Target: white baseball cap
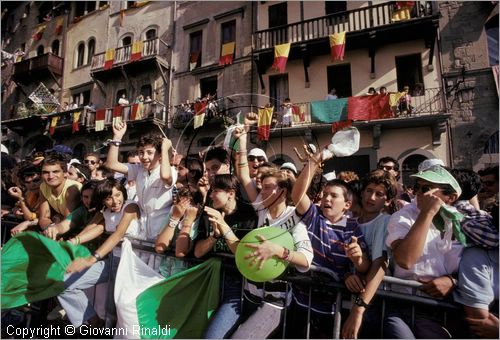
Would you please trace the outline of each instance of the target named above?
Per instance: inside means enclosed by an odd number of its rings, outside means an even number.
[[[258,148],[252,148],[248,154],[248,156],[263,157],[267,163],[268,159],[266,154],[262,149]]]
[[[298,172],[296,167],[293,163],[289,162],[286,162],[281,165],[280,170],[282,170],[287,169],[293,171],[296,176]]]

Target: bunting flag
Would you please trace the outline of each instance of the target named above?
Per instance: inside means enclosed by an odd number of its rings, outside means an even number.
[[[31,303],[44,300],[58,295],[64,291],[64,276],[68,265],[77,257],[90,257],[89,249],[81,245],[76,246],[66,241],[57,242],[36,232],[27,231],[12,237],[1,249],[2,264],[1,269],[1,309],[6,309],[19,307]]]
[[[107,70],[111,68],[113,64],[115,56],[115,49],[113,48],[109,48],[111,49],[107,49],[105,53],[105,57],[104,70]]]
[[[51,121],[49,130],[49,134],[52,135],[55,133],[55,128],[57,125],[59,118],[58,116],[55,116],[51,118]]]
[[[200,55],[200,51],[195,51],[197,52],[192,52],[190,56],[189,69],[191,71],[195,69],[198,62],[198,59]]]
[[[132,61],[136,61],[141,59],[142,55],[143,47],[143,41],[135,41],[133,44],[132,48],[132,52],[130,60]]]
[[[415,1],[396,1],[393,13],[392,14],[392,21],[396,22],[399,21],[407,20],[411,18],[411,11],[415,3]]]
[[[200,127],[204,124],[204,120],[206,112],[206,108],[207,104],[204,100],[200,102],[195,102],[194,105],[195,112],[194,121],[194,129],[196,129]]]
[[[56,22],[55,34],[58,35],[60,35],[62,32],[63,28],[64,18],[62,17],[60,18],[58,18]]]
[[[272,65],[272,69],[273,68],[281,73],[285,71],[287,61],[290,50],[291,43],[284,43],[286,44],[277,45],[275,46],[274,57],[274,61]]]
[[[312,122],[319,123],[332,123],[340,121],[348,120],[348,98],[342,98],[340,99],[329,100],[323,101],[315,101],[311,102],[311,118]]]
[[[293,117],[292,118],[294,123],[306,122],[305,121],[305,112],[306,108],[305,104],[300,104],[302,105],[293,105],[292,108]]]
[[[96,109],[95,120],[95,132],[104,130],[104,126],[105,116],[106,109],[98,109],[97,111]]]
[[[268,141],[269,139],[273,113],[274,109],[274,107],[269,107],[267,108],[259,108],[258,111],[258,131],[257,129],[258,140],[262,141],[263,140]]]
[[[166,279],[149,267],[134,253],[129,240],[125,238],[122,245],[122,252],[116,276],[114,293],[117,315],[117,329],[125,329],[128,338],[181,339],[188,338],[199,339],[208,325],[210,318],[218,306],[221,268],[221,260],[216,258],[209,259],[198,265],[173,275]]]
[[[332,60],[343,60],[345,51],[345,36],[346,32],[345,31],[343,32],[335,33],[331,35],[329,35],[329,38],[331,53]]]
[[[35,41],[39,41],[41,39],[46,28],[46,25],[42,25],[38,27],[32,37],[33,40]]]
[[[124,20],[125,14],[125,9],[121,9],[120,11],[119,20],[119,26],[122,27],[123,27]]]
[[[113,119],[112,121],[113,125],[118,124],[122,122],[122,118],[123,106],[119,105],[117,105],[113,107],[112,115]]]
[[[398,105],[399,101],[401,98],[401,97],[405,96],[406,92],[399,92],[395,93],[390,93],[389,96],[389,105],[390,107],[394,107]]]
[[[219,63],[219,66],[228,65],[232,64],[233,62],[234,53],[235,49],[235,42],[228,42],[230,43],[223,44],[222,47],[221,55]]]
[[[143,118],[142,116],[144,109],[144,103],[142,102],[137,103],[133,104],[132,108],[131,119],[132,121],[137,120],[139,120]]]
[[[390,96],[384,95],[378,95],[371,95],[352,97],[348,97],[348,119],[353,120],[373,120],[394,117],[390,107],[389,102]]]
[[[79,131],[79,120],[81,115],[81,111],[77,111],[79,112],[73,112],[72,132],[72,133],[76,133],[74,132]]]

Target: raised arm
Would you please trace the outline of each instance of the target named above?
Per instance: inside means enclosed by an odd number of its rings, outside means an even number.
[[[307,162],[296,181],[293,187],[292,192],[292,199],[296,207],[296,210],[299,215],[305,214],[311,205],[311,201],[307,195],[307,191],[316,171],[321,163],[321,156],[320,152],[310,156]]]
[[[254,183],[250,177],[247,155],[247,135],[242,128],[236,128],[233,133],[235,139],[239,140],[239,150],[236,155],[236,174],[240,182],[243,186],[247,194],[250,201],[255,202],[258,196],[258,192]]]
[[[119,149],[119,145],[121,142],[126,131],[127,127],[126,122],[120,122],[113,125],[113,142],[109,143],[109,147],[106,161],[104,165],[108,168],[116,172],[123,173],[121,174],[128,175],[128,168],[125,164],[118,161]]]
[[[171,186],[173,183],[171,167],[169,156],[169,150],[172,146],[172,143],[169,138],[165,137],[162,141],[161,153],[160,174],[161,179],[163,180],[166,185]]]

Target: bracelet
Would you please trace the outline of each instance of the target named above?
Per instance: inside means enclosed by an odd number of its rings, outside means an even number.
[[[118,147],[121,145],[122,141],[120,140],[114,140],[108,139],[107,142],[109,144],[111,144]]]
[[[96,257],[96,261],[98,261],[102,260],[102,258],[97,252],[96,250],[92,255],[95,259]]]
[[[80,237],[79,236],[75,236],[76,242],[77,242],[76,245],[80,245],[81,241],[80,242]]]
[[[452,281],[453,286],[457,286],[457,280],[455,278],[454,279],[452,275],[448,274],[449,275],[445,275]]]
[[[238,163],[238,167],[244,167],[248,165],[248,163],[246,162],[244,163]]]
[[[174,229],[178,226],[179,222],[179,220],[173,219],[171,218],[169,222],[168,227]]]
[[[222,238],[226,239],[226,235],[227,236],[232,233],[234,232],[232,231],[234,230],[230,229],[229,230],[225,232],[222,236]]]

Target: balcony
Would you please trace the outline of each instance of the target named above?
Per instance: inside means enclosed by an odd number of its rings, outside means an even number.
[[[158,38],[153,39],[145,40],[143,42],[143,48],[141,54],[141,58],[138,60],[131,60],[132,54],[132,45],[125,46],[116,48],[113,64],[110,69],[106,70],[104,69],[105,61],[105,53],[97,54],[93,56],[91,67],[91,73],[97,74],[103,72],[111,72],[119,66],[133,64],[135,69],[140,62],[144,63],[144,61],[160,57],[160,42]],[[168,67],[168,63],[160,59],[159,61]]]
[[[319,17],[255,32],[253,36],[253,45],[256,52],[272,49],[275,45],[289,42],[293,44],[323,41],[327,41],[328,35],[343,31],[347,32],[347,49],[366,47],[368,36],[372,42],[376,38],[381,42],[389,42],[406,41],[425,36],[431,28],[429,24],[434,21],[433,27],[437,27],[438,13],[434,13],[431,5],[426,4],[421,9],[417,1],[411,18],[407,20],[394,22],[392,16],[394,12],[393,3],[387,3],[379,4]],[[384,31],[384,33],[376,37],[376,31]]]
[[[63,65],[64,59],[51,53],[46,53],[46,54],[23,60],[14,64],[14,70],[13,77],[20,82],[31,81],[34,79],[38,79],[50,76],[62,76],[63,72]]]

